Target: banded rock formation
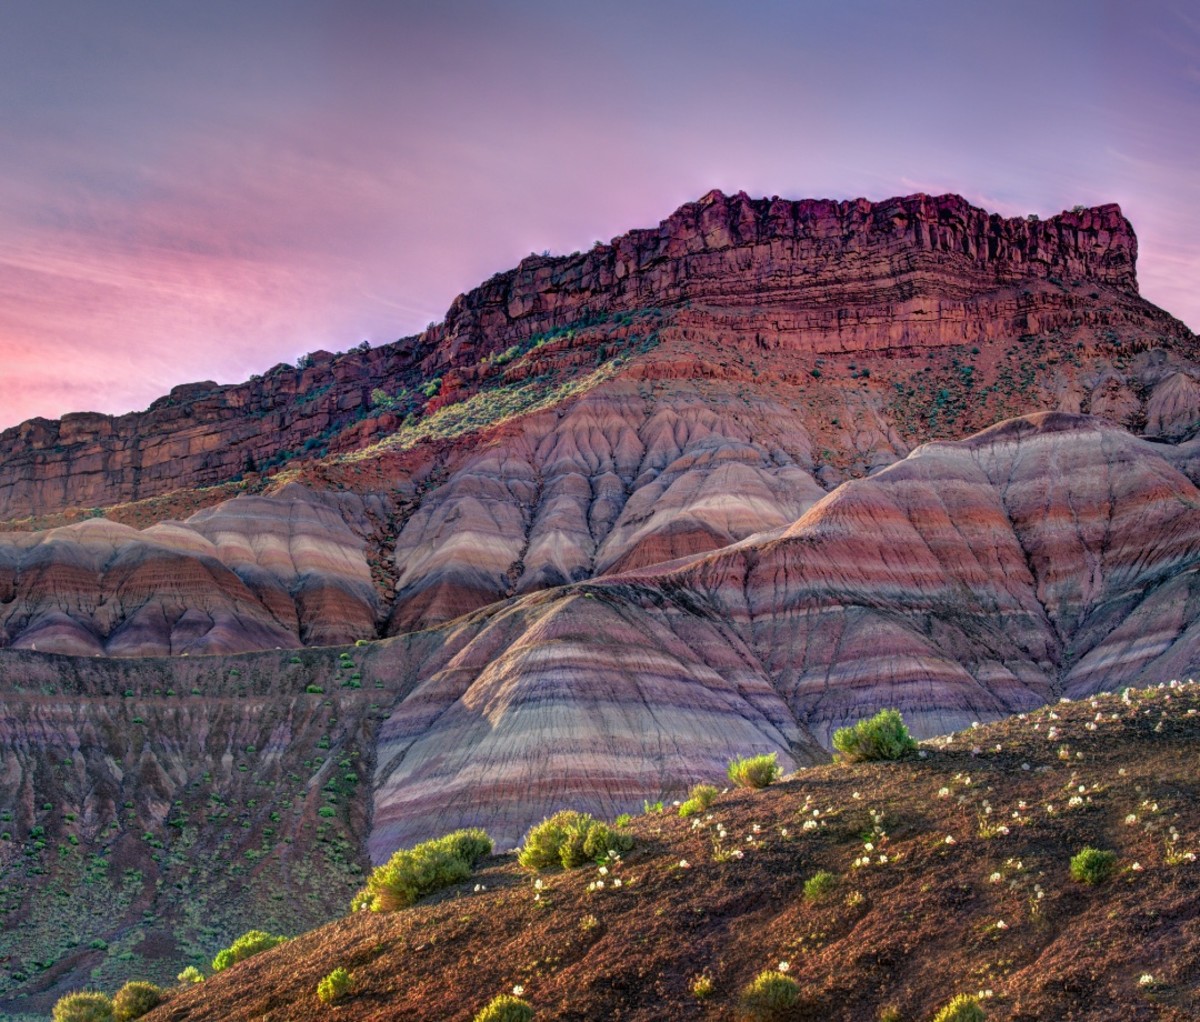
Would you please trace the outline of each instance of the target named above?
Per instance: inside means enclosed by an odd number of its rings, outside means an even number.
[[[835,729],[886,707],[898,707],[917,735],[927,736],[1125,684],[1144,684],[1195,673],[1200,661],[1200,491],[1152,445],[1094,418],[1049,413],[1000,424],[966,441],[929,444],[872,478],[843,485],[776,537],[746,541],[670,571],[630,572],[517,599],[444,629],[445,645],[421,668],[417,685],[380,730],[371,853],[378,860],[398,845],[471,821],[485,820],[502,843],[514,843],[528,824],[565,803],[610,813],[720,774],[724,763],[737,752],[776,750],[790,766],[810,761]]]
[[[270,497],[241,497],[195,515],[185,523],[165,522],[141,531],[100,518],[44,532],[0,534],[0,631],[7,645],[50,652],[134,656],[229,653],[280,646],[347,642],[375,634],[377,603],[364,553],[366,543],[345,522],[362,503],[355,498],[325,499],[297,486]]]

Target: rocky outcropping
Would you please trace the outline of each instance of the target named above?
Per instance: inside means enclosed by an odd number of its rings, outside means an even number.
[[[654,229],[633,231],[585,253],[562,257],[533,257],[455,300],[443,324],[391,345],[339,355],[315,352],[304,369],[278,365],[261,378],[232,387],[201,383],[178,387],[144,412],[115,417],[86,413],[54,421],[35,419],[0,433],[0,521],[71,508],[101,507],[275,470],[281,464],[358,447],[393,429],[409,410],[419,415],[478,392],[497,369],[494,360],[514,346],[550,331],[593,325],[590,344],[623,351],[630,334],[620,320],[642,309],[667,313],[663,339],[673,347],[703,338],[723,344],[726,360],[777,349],[794,358],[848,353],[892,355],[1082,329],[1134,345],[1176,347],[1192,343],[1187,329],[1136,295],[1136,239],[1129,224],[1113,204],[1034,221],[990,215],[955,196],[918,195],[879,202],[790,201],[713,193],[678,210]],[[671,356],[674,373],[707,374],[713,369]],[[545,359],[532,359],[524,372],[542,372]],[[401,390],[408,396],[398,410],[390,405]]]

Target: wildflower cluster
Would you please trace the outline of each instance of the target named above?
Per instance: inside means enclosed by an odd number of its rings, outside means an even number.
[[[855,858],[852,864],[852,868],[862,868],[872,865],[885,865],[889,863],[889,856],[883,849],[888,840],[888,835],[884,827],[883,813],[872,809],[868,809],[872,827],[863,836],[862,854]]]

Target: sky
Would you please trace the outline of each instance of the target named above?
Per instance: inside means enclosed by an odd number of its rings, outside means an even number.
[[[766,196],[882,199],[917,192],[956,192],[994,212],[1047,217],[1076,204],[1120,203],[1139,235],[1141,293],[1200,331],[1200,14],[1193,3],[1168,0],[912,0],[608,0],[604,3],[530,0],[235,0],[6,0],[0,7],[0,428],[35,416],[140,410],[175,385],[200,380],[235,382],[311,351],[391,342],[441,318],[454,297],[534,251],[570,252],[659,221],[712,188]]]

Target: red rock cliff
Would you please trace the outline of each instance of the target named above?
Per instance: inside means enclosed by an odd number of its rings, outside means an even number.
[[[1152,323],[1156,333],[1191,337],[1184,327],[1137,296],[1135,234],[1115,204],[1068,213],[1040,222],[991,215],[956,196],[911,196],[882,202],[762,199],[713,193],[684,206],[654,229],[636,230],[585,253],[562,257],[532,257],[454,301],[443,324],[392,345],[338,356],[318,352],[307,369],[278,366],[263,377],[234,387],[202,383],[178,387],[145,411],[115,417],[84,412],[55,422],[37,418],[0,433],[0,520],[139,499],[180,488],[213,485],[295,456],[361,444],[373,388],[415,387],[423,378],[444,374],[460,397],[472,387],[472,368],[481,358],[538,333],[587,319],[647,307],[669,308],[680,336],[717,338],[721,343],[821,352],[909,350],[1046,331],[1073,324]]]

